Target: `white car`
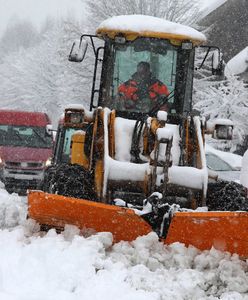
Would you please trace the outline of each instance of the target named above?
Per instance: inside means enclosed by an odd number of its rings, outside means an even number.
[[[228,181],[234,181],[239,183],[240,181],[240,177],[242,161],[242,156],[228,152],[221,151],[214,148],[208,145],[206,145],[206,160],[210,179],[211,178],[217,179],[216,178]]]

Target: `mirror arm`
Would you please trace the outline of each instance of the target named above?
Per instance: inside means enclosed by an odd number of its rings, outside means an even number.
[[[98,38],[98,36],[96,35],[87,34],[83,34],[80,39],[80,46],[84,37],[89,37],[90,39],[93,50],[95,57],[97,56],[97,52],[95,46],[93,38]]]
[[[199,68],[197,69],[201,69],[205,62],[207,57],[208,57],[208,55],[210,51],[211,47],[208,47],[208,49],[204,58]]]
[[[205,62],[211,50],[214,49],[218,50],[219,58],[220,61],[220,55],[221,57],[220,52],[221,52],[219,47],[215,46],[208,46],[202,45],[198,47],[203,48],[208,48],[207,52],[199,68],[197,69],[201,69]]]

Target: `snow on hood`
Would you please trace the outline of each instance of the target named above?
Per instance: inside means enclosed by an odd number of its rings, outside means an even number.
[[[30,161],[37,162],[46,161],[52,154],[52,149],[42,148],[38,148],[18,147],[4,146],[0,146],[0,156],[4,161],[25,162],[32,162]]]
[[[232,167],[238,170],[238,169],[240,170],[241,169],[242,161],[242,156],[232,153],[219,150],[216,149],[211,146],[206,144],[205,147],[206,153],[212,153],[216,155],[222,159],[226,162]]]
[[[116,16],[108,19],[102,22],[97,29],[97,31],[106,30],[113,30],[130,31],[142,33],[149,32],[162,33],[166,33],[184,36],[191,40],[198,40],[203,42],[207,41],[205,35],[194,29],[188,26],[183,25],[169,21],[160,18],[144,15],[122,15],[120,16]]]
[[[248,189],[248,150],[247,150],[244,155],[242,159],[242,165],[240,179],[241,184]]]
[[[230,60],[229,61],[226,66],[225,71],[226,75],[230,74],[235,75],[236,75],[240,74],[246,71],[248,67],[248,46],[245,48]]]

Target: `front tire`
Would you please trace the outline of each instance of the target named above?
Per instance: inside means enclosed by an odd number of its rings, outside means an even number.
[[[78,198],[82,198],[95,201],[98,199],[94,190],[94,186],[92,173],[82,167],[82,166],[74,164],[74,165],[63,164],[58,167],[54,173],[50,181],[49,188],[49,192],[51,191],[56,194],[72,197]]]
[[[245,188],[241,185],[235,182],[221,181],[216,181],[218,182],[208,184],[207,201],[208,210],[212,211],[216,210],[223,211],[248,211],[248,200],[246,196]]]

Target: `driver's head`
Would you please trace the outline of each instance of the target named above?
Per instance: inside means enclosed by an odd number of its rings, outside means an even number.
[[[147,62],[142,61],[138,63],[137,68],[137,72],[138,76],[142,79],[146,79],[150,77],[151,72],[150,71],[150,64]]]

